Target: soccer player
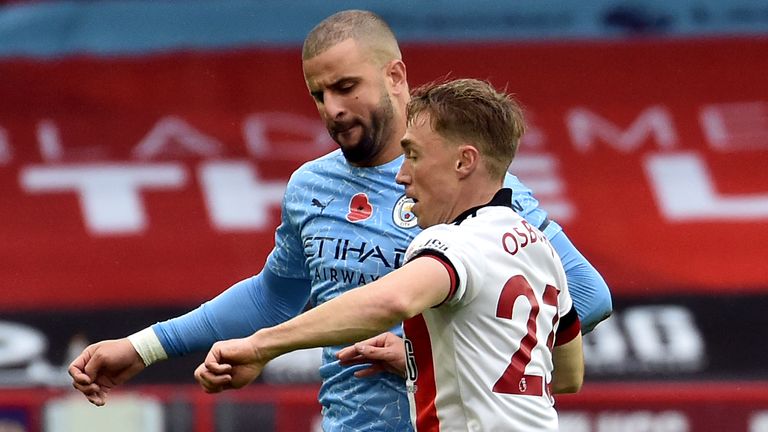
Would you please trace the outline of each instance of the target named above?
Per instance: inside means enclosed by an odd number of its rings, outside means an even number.
[[[524,127],[521,111],[515,102],[483,81],[465,79],[439,84],[430,84],[416,90],[407,110],[408,127],[401,143],[406,157],[396,178],[415,203],[413,210],[422,229],[405,252],[405,265],[374,282],[341,295],[279,326],[260,330],[250,337],[215,343],[195,376],[208,393],[249,384],[272,358],[295,349],[348,343],[376,334],[404,320],[407,385],[413,425],[418,432],[447,430],[558,431],[558,422],[550,392],[550,382],[557,391],[579,391],[583,378],[583,359],[579,321],[570,296],[562,263],[545,235],[513,211],[512,190],[502,188],[506,170],[514,156]]]
[[[305,82],[331,135],[341,148],[302,166],[289,179],[282,205],[281,223],[275,233],[275,246],[260,273],[240,282],[188,314],[154,325],[127,338],[99,342],[86,348],[69,368],[74,386],[96,405],[103,405],[110,388],[120,385],[156,361],[209,349],[215,341],[246,336],[259,329],[280,323],[300,313],[308,302],[317,306],[344,292],[373,281],[402,265],[406,247],[419,231],[403,187],[393,181],[403,160],[400,141],[405,131],[405,107],[409,99],[406,71],[396,39],[384,20],[367,11],[343,11],[323,20],[306,38],[302,53]],[[323,409],[323,428],[327,431],[358,429],[407,431],[410,426],[407,401],[401,376],[386,373],[369,380],[353,378],[358,367],[342,367],[336,358],[339,345],[324,348],[319,399]],[[607,286],[596,270],[580,254],[555,222],[549,220],[530,190],[509,174],[504,182],[513,190],[513,199],[523,217],[546,233],[563,261],[583,327],[587,330],[611,313],[611,301]],[[391,330],[400,335],[399,325]]]

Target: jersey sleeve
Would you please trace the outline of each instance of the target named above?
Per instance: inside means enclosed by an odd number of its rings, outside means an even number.
[[[596,325],[610,316],[612,312],[612,301],[609,288],[601,275],[574,246],[564,232],[560,232],[549,238],[552,245],[561,259],[567,279],[569,290],[584,333],[590,332]]]
[[[213,299],[187,314],[156,324],[152,327],[169,356],[177,356],[208,349],[215,341],[245,336],[261,328],[277,324],[298,314],[306,306],[311,288],[306,267],[298,220],[300,215],[301,189],[300,178],[298,169],[288,182],[281,206],[281,223],[275,233],[275,246],[269,256],[261,273],[237,283]]]
[[[482,275],[484,271],[477,271],[467,268],[476,264],[468,261],[468,257],[477,255],[466,242],[462,241],[461,233],[450,225],[436,225],[426,229],[416,236],[410,245],[406,253],[406,262],[418,257],[429,256],[438,260],[445,266],[449,274],[452,286],[448,297],[438,306],[447,305],[455,305],[473,298],[475,294],[472,287],[481,286],[482,282],[475,280]],[[471,276],[473,281],[468,280]]]
[[[300,313],[306,304],[309,296],[310,285],[308,280],[280,278],[265,268],[260,274],[237,283],[211,300],[187,314],[153,325],[153,329],[165,351],[171,357],[181,356],[189,353],[206,350],[216,341],[246,336],[262,328],[278,324]]]
[[[281,222],[275,232],[275,245],[267,259],[265,267],[278,277],[294,279],[308,279],[308,274],[302,241],[300,235],[300,225],[299,220],[300,204],[304,195],[303,188],[300,181],[301,170],[297,170],[291,177],[288,182],[281,206]]]

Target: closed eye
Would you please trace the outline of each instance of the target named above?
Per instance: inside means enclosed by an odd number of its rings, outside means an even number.
[[[341,94],[347,94],[351,92],[355,88],[357,84],[356,80],[349,79],[345,79],[336,83],[333,87]]]

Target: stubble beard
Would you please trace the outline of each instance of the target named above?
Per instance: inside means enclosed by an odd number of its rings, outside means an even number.
[[[357,166],[372,166],[380,153],[385,150],[390,137],[393,132],[391,127],[394,115],[394,110],[393,105],[388,95],[384,93],[375,111],[371,113],[371,120],[369,128],[362,124],[363,134],[361,138],[356,144],[350,145],[340,145],[343,154],[346,160],[351,164]]]

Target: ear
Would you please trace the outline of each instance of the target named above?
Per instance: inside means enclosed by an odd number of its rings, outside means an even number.
[[[407,80],[406,67],[402,60],[392,60],[387,67],[387,76],[389,77],[392,87],[393,94],[408,93],[408,85]]]
[[[463,144],[458,147],[456,163],[455,169],[459,179],[464,179],[470,175],[479,168],[480,162],[480,155],[478,149],[474,146],[467,144]]]

